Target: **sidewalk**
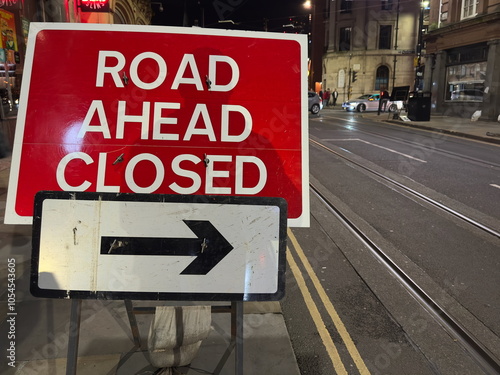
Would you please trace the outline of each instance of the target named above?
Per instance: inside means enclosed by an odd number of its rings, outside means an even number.
[[[352,112],[366,118],[375,119],[389,123],[443,133],[493,143],[500,144],[500,123],[493,121],[483,121],[485,120],[472,121],[468,118],[452,117],[440,115],[435,115],[431,114],[430,121],[405,121],[402,119],[393,119],[393,113],[382,113],[378,116],[376,112],[366,112],[362,113]],[[334,108],[324,108],[319,114],[338,111],[343,111],[339,105]],[[401,115],[407,115],[403,111]]]

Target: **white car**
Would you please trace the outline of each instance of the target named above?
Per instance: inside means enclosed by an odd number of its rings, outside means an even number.
[[[318,114],[323,107],[322,99],[319,96],[316,92],[310,91],[308,93],[308,103],[309,111],[313,114]]]
[[[354,99],[348,101],[343,103],[342,106],[346,111],[355,111],[359,112],[372,111],[378,111],[380,96],[380,94],[366,94]],[[386,111],[393,112],[397,111],[397,105],[389,100],[386,107]]]

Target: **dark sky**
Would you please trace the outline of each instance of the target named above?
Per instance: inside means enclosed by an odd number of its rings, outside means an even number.
[[[190,26],[197,25],[213,28],[226,28],[264,31],[267,24],[267,31],[305,33],[307,25],[307,11],[303,6],[304,0],[162,0],[152,1],[153,15],[152,25],[181,26],[185,25]],[[161,3],[164,11],[160,13],[160,3]]]

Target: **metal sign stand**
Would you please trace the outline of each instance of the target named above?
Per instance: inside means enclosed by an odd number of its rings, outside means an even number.
[[[235,355],[235,375],[243,375],[243,301],[232,301],[229,309],[224,306],[212,306],[212,313],[231,312],[231,338],[230,342],[213,373],[215,375],[219,375],[234,349]],[[78,354],[79,336],[82,300],[80,299],[73,299],[71,308],[70,319],[66,375],[76,375]],[[136,348],[141,348],[140,334],[138,328],[135,314],[154,313],[155,307],[139,308],[134,308],[131,300],[124,300],[132,332],[134,343]]]
[[[233,350],[235,350],[235,375],[243,375],[243,302],[239,301],[233,301],[231,305],[231,340],[229,345],[214,371],[214,375],[219,375]]]
[[[72,301],[70,317],[69,335],[68,346],[68,350],[66,370],[66,375],[76,375],[78,353],[79,335],[80,326],[81,318],[81,311],[82,299],[73,299]]]

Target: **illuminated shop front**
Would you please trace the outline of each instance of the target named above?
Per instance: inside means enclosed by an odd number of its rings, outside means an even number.
[[[470,47],[449,51],[447,55],[448,61],[448,65],[446,69],[447,89],[445,95],[445,100],[457,102],[466,102],[470,101],[477,102],[483,102],[484,94],[488,87],[485,83],[487,64],[487,45],[480,45],[475,47]]]
[[[441,0],[440,4],[436,1],[431,2],[431,11],[430,22],[432,26],[424,37],[428,64],[429,69],[425,70],[424,83],[426,89],[432,92],[432,109],[434,113],[469,118],[475,113],[481,113],[481,120],[497,121],[500,114],[500,96],[498,83],[500,78],[500,13],[497,3],[481,0],[464,2],[445,0]]]

